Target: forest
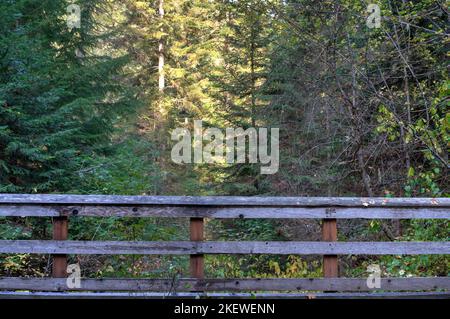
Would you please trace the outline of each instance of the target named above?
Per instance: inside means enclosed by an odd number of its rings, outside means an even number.
[[[67,194],[220,196],[436,197],[448,197],[449,96],[450,84],[448,77],[449,11],[447,1],[359,0],[1,0],[0,5],[0,193],[23,194]],[[193,132],[188,141],[195,138],[195,121],[202,121],[203,129],[215,128],[225,133],[229,128],[258,129],[260,144],[262,128],[273,138],[278,131],[278,170],[263,174],[267,162],[251,161],[251,153],[233,161],[196,161],[180,162],[173,161],[174,132]],[[189,222],[183,219],[74,217],[69,224],[71,240],[186,240],[189,236]],[[208,277],[298,278],[322,277],[321,258],[312,256],[260,255],[206,255],[205,270]],[[215,240],[307,241],[320,239],[321,220],[206,219],[206,239]],[[187,275],[190,256],[107,256],[73,255],[70,262],[79,264],[84,277],[114,277],[157,278]],[[338,220],[339,240],[368,241],[448,241],[449,220],[435,220]],[[450,259],[444,255],[390,256],[347,256],[340,259],[340,273],[345,277],[365,276],[369,264],[380,264],[383,276],[449,276]],[[49,255],[5,254],[0,255],[0,276],[48,276],[51,271]],[[51,239],[51,221],[43,218],[0,218],[0,239]]]

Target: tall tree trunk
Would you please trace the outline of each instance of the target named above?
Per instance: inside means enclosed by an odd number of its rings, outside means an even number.
[[[165,62],[164,53],[164,40],[163,35],[161,35],[159,41],[159,46],[158,50],[159,58],[158,68],[159,80],[159,90],[161,93],[164,91],[165,85],[164,64]],[[164,18],[164,0],[159,0],[159,16],[161,20]],[[163,32],[163,28],[161,28],[161,32]]]
[[[256,111],[256,85],[255,64],[255,37],[256,37],[255,33],[254,26],[252,26],[251,37],[250,57],[251,69],[251,122],[253,127],[257,126],[256,125],[255,113]]]

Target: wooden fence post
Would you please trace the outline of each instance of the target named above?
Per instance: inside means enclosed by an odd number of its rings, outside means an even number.
[[[338,277],[338,259],[337,255],[323,255],[323,272],[325,278],[333,278]],[[337,241],[337,223],[336,219],[323,219],[322,230],[322,241]]]
[[[196,254],[194,255],[190,255],[190,271],[191,277],[199,279],[204,279],[204,258],[203,254]],[[204,241],[204,218],[190,218],[190,241]]]
[[[51,256],[53,260],[52,269],[52,277],[58,278],[62,278],[67,277],[67,255],[63,254],[55,254]],[[53,217],[53,240],[67,240],[68,236],[68,217]]]

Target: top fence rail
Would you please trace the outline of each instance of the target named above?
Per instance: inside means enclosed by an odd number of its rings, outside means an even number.
[[[392,207],[431,208],[435,207],[446,208],[450,208],[450,198],[391,198],[373,197],[369,198],[359,197],[254,197],[232,196],[209,196],[205,197],[195,196],[133,196],[111,195],[67,195],[45,194],[0,194],[0,204],[41,205],[159,205],[182,206],[261,206],[284,207],[348,207],[373,208]]]
[[[450,198],[354,198],[348,197],[340,198],[310,197],[223,197],[141,196],[85,195],[24,195],[0,194],[0,216],[11,217],[52,217],[87,216],[106,217],[110,216],[121,217],[158,217],[181,218],[248,218],[281,219],[301,218],[314,219],[450,219]]]

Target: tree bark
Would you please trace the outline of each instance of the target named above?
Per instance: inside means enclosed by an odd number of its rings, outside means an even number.
[[[164,42],[163,35],[161,35],[159,41],[159,46],[158,50],[159,58],[158,66],[159,82],[159,91],[163,93],[165,86],[165,81],[164,66],[165,62],[164,51]],[[164,0],[159,0],[159,16],[161,20],[164,18]],[[163,32],[162,26],[161,28],[161,32]]]

